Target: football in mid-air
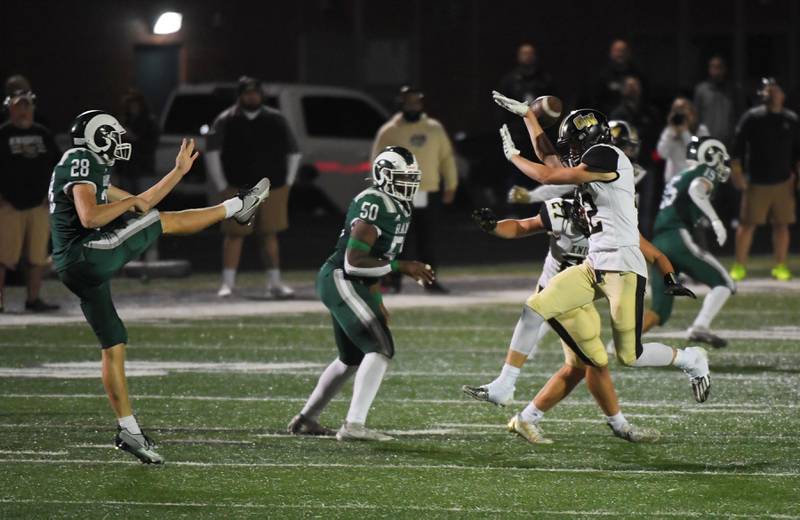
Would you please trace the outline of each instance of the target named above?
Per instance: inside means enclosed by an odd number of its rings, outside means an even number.
[[[547,95],[536,98],[530,105],[542,128],[547,128],[552,126],[558,122],[562,114],[563,108],[563,103],[558,97]]]

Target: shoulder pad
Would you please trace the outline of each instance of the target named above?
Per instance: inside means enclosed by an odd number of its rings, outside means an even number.
[[[64,152],[57,166],[61,166],[70,161],[76,159],[88,159],[93,166],[107,167],[105,163],[97,154],[86,148],[71,148]]]
[[[603,144],[598,144],[589,148],[582,156],[580,162],[586,164],[592,171],[601,172],[616,172],[619,158],[619,153],[615,147]]]

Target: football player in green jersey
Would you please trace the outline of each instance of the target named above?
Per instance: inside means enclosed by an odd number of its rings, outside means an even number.
[[[163,463],[163,458],[154,450],[155,444],[141,430],[133,414],[128,393],[124,366],[127,332],[115,309],[110,292],[110,278],[129,261],[138,257],[162,234],[188,234],[197,232],[227,218],[234,218],[243,225],[250,222],[257,208],[269,194],[269,181],[265,178],[250,190],[213,207],[174,212],[160,212],[153,209],[175,186],[191,168],[198,155],[193,140],[183,140],[175,161],[175,167],[150,189],[134,196],[110,184],[110,169],[117,160],[129,160],[132,150],[131,144],[121,141],[125,130],[111,114],[96,109],[79,114],[71,129],[72,148],[66,151],[54,169],[49,190],[50,216],[54,267],[63,283],[79,298],[82,311],[102,347],[102,381],[119,424],[114,445],[131,453],[144,463]]]
[[[655,236],[652,242],[670,258],[678,272],[684,272],[696,281],[708,285],[711,289],[704,299],[702,307],[693,324],[688,331],[690,340],[703,342],[718,348],[726,346],[727,341],[710,332],[710,324],[727,300],[736,291],[735,283],[717,259],[697,245],[692,238],[691,230],[700,219],[705,217],[709,220],[719,245],[723,245],[727,237],[726,229],[712,206],[711,199],[717,185],[726,182],[730,175],[729,156],[723,143],[711,137],[692,138],[687,148],[688,169],[671,179],[665,188],[654,228]],[[652,309],[646,311],[643,326],[643,333],[656,325],[663,325],[670,318],[674,297],[665,294],[659,277],[652,277],[653,293]]]
[[[381,277],[391,272],[399,272],[415,279],[421,284],[430,284],[435,280],[431,266],[417,261],[398,261],[411,220],[413,198],[419,186],[421,174],[413,154],[403,147],[389,146],[376,157],[372,167],[373,186],[359,193],[350,204],[342,230],[333,253],[320,268],[316,283],[317,291],[332,317],[338,356],[322,373],[315,388],[300,413],[291,420],[287,430],[294,435],[336,435],[338,440],[392,440],[389,436],[365,427],[366,418],[394,351],[393,339],[388,326],[388,313],[383,305],[378,283]],[[319,415],[353,373],[355,377],[353,395],[346,419],[337,433],[319,424]]]

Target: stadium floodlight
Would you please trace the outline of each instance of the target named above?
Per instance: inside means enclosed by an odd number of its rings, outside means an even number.
[[[169,11],[161,14],[154,25],[153,30],[153,34],[163,35],[176,33],[181,29],[182,23],[182,14],[174,11]]]

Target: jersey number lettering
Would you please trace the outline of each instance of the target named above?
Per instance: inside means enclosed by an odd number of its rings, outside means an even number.
[[[666,186],[664,190],[661,203],[659,209],[662,210],[672,205],[676,198],[678,193],[677,185],[681,178],[681,175],[675,175]]]
[[[378,215],[379,209],[378,205],[366,201],[362,204],[359,216],[362,219],[366,219],[371,221],[375,221]]]
[[[90,161],[87,159],[71,159],[70,177],[88,177],[90,170]]]

